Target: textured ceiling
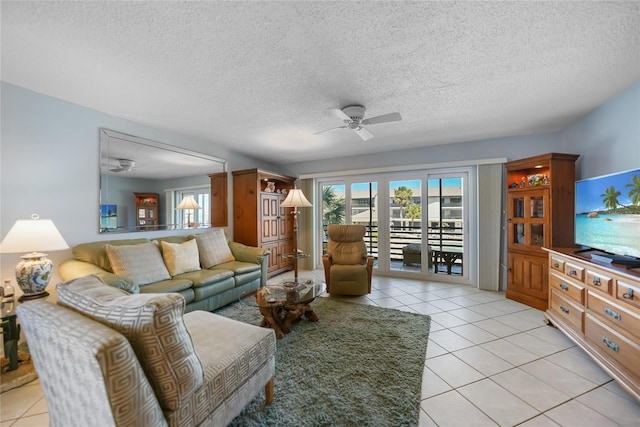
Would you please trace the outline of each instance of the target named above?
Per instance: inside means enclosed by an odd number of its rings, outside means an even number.
[[[204,140],[277,163],[286,163],[397,149],[558,130],[640,79],[640,2],[170,2],[1,2],[1,80],[26,88],[144,124]],[[373,125],[368,128],[376,137],[365,142],[349,129],[313,136],[314,132],[343,124],[326,110],[356,103],[367,106],[367,117],[397,111],[402,114],[402,122]]]

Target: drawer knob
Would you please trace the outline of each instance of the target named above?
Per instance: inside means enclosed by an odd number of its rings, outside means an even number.
[[[570,270],[569,273],[569,275],[573,276],[577,276],[577,271],[575,270]]]
[[[554,268],[559,268],[559,263],[555,262],[557,263],[554,263]]]
[[[562,283],[559,285],[562,290],[567,291],[569,290],[569,287],[566,285]]]
[[[562,311],[567,314],[569,313],[569,309],[562,305],[560,305],[560,307],[561,311]]]
[[[594,277],[593,280],[593,285],[598,286],[602,285],[601,284],[600,278],[598,277]]]
[[[628,289],[627,293],[623,294],[623,298],[633,300],[634,294],[633,289]]]
[[[616,320],[620,321],[621,319],[621,315],[613,310],[607,307],[605,307],[604,310],[605,314],[609,315],[611,317]]]
[[[603,337],[602,340],[605,345],[611,349],[616,352],[619,352],[619,346],[615,343],[611,341],[606,337]]]

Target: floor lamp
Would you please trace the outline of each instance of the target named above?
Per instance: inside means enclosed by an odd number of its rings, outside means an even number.
[[[295,189],[290,190],[285,200],[281,203],[281,207],[285,207],[293,208],[292,212],[294,223],[294,246],[293,250],[294,270],[294,284],[298,285],[298,259],[299,257],[297,245],[298,235],[298,216],[301,212],[297,208],[306,207],[311,207],[312,205],[306,198],[301,189],[293,188]]]

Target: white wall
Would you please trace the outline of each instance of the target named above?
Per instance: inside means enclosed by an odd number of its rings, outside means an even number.
[[[102,235],[98,235],[99,137],[99,128],[106,128],[181,147],[228,160],[228,170],[235,170],[258,167],[274,170],[274,165],[235,153],[205,141],[192,139],[142,125],[2,82],[1,86],[0,177],[0,239],[2,239],[17,219],[27,219],[35,212],[42,218],[52,219],[69,245],[85,242],[118,238],[152,237],[174,233],[166,231]],[[2,254],[0,262],[0,278],[12,278],[20,254]],[[71,252],[67,250],[48,254],[56,266],[61,260],[71,257]],[[232,225],[232,204],[230,200],[229,209],[229,225]],[[52,283],[60,279],[55,274]]]
[[[197,151],[229,160],[229,170],[261,167],[294,175],[397,165],[444,162],[502,157],[513,159],[554,151],[580,154],[578,179],[640,166],[640,81],[625,91],[561,131],[542,134],[443,145],[383,153],[366,154],[366,146],[360,156],[294,164],[285,167],[272,165],[212,145],[206,141],[192,139],[135,123],[4,83],[1,87],[0,194],[0,239],[17,219],[28,218],[33,212],[54,221],[69,244],[116,238],[164,235],[171,232],[153,232],[112,235],[98,235],[98,169],[99,157],[98,128],[102,127]],[[1,278],[11,278],[19,255],[2,255],[0,266]],[[55,264],[71,256],[70,250],[49,254]],[[230,225],[233,216],[230,204]],[[55,275],[53,282],[60,279]]]
[[[640,82],[637,82],[629,88],[567,127],[562,131],[562,144],[568,152],[573,152],[581,155],[577,163],[577,174],[580,179],[632,169],[640,167]]]

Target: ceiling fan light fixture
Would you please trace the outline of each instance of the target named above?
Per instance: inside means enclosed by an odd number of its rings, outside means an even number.
[[[402,120],[400,113],[397,112],[384,114],[367,119],[364,118],[365,107],[361,105],[351,105],[338,109],[330,109],[344,124],[344,126],[323,130],[313,134],[320,134],[331,131],[341,129],[349,129],[354,131],[365,141],[374,137],[374,135],[365,128],[363,126]]]

